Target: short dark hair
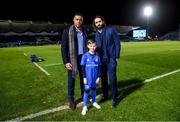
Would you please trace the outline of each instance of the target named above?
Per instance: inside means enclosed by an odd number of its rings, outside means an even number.
[[[93,39],[90,39],[87,41],[87,45],[92,44],[97,42]]]
[[[81,13],[75,13],[74,16],[75,18],[75,16],[79,16],[83,17],[83,14]]]

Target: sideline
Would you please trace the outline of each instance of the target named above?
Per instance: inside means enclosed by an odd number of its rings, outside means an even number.
[[[47,114],[56,112],[69,109],[69,106],[67,105],[62,105],[64,106],[60,106],[56,108],[44,110],[45,111],[41,111],[37,113],[33,113],[23,117],[19,117],[9,120],[5,121],[8,122],[17,121],[21,121],[29,119],[33,119],[33,118]],[[142,83],[137,83],[121,88],[117,90],[120,91],[134,87],[135,87],[139,85],[143,84],[159,79],[175,73],[180,72],[180,69],[176,70],[174,70],[174,71],[163,74],[155,77],[144,80]],[[77,104],[77,107],[79,107],[83,106],[83,102],[81,102]],[[101,97],[103,95],[101,94],[96,96],[97,99]]]
[[[32,63],[36,66],[43,72],[48,76],[50,75],[45,69],[40,66],[35,62]]]
[[[48,76],[50,75],[47,71],[35,62],[32,63],[37,67]],[[27,54],[26,53],[22,53],[25,54],[23,55],[27,57]]]

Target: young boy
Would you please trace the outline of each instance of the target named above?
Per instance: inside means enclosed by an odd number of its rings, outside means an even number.
[[[100,77],[100,57],[96,54],[95,49],[96,51],[96,42],[93,40],[88,40],[87,42],[87,46],[89,50],[89,51],[85,53],[82,57],[81,63],[82,67],[82,69],[84,80],[83,80],[85,87],[84,86],[84,91],[83,100],[84,104],[82,112],[82,115],[85,115],[88,110],[87,108],[88,100],[88,95],[89,91],[91,91],[92,101],[92,105],[98,109],[102,108],[97,104],[96,99],[96,87],[99,83]]]

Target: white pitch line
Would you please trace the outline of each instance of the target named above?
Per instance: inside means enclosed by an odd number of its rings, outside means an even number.
[[[35,62],[32,63],[36,66],[43,72],[48,76],[50,75],[45,69],[40,66]],[[27,57],[27,54],[25,52],[24,55],[25,56]]]
[[[175,73],[180,72],[180,69],[176,70],[175,70],[171,72],[163,74],[159,76],[158,76],[148,79],[145,80],[144,83],[150,82],[154,80],[159,79],[164,77]]]
[[[40,116],[47,114],[52,113],[63,110],[68,109],[69,109],[69,106],[67,105],[63,105],[65,106],[56,107],[58,108],[48,109],[37,113],[26,115],[28,116],[20,117],[10,120],[7,120],[7,122],[13,122],[11,121],[15,122],[18,121],[16,122],[21,121],[34,118]]]
[[[57,63],[53,64],[42,65],[40,65],[44,67],[49,66],[62,65],[64,63]]]
[[[138,85],[147,83],[152,81],[155,80],[162,78],[175,73],[180,72],[180,69],[176,70],[175,70],[171,72],[160,75],[152,78],[147,79],[140,83],[135,83],[125,87],[119,89],[119,91],[120,91],[134,87],[138,86]]]
[[[25,52],[24,55],[25,56],[27,57],[27,54]]]
[[[35,62],[32,63],[36,65],[34,66],[36,66],[43,72],[48,76],[50,75],[45,69],[40,66]]]
[[[29,119],[33,119],[33,118],[47,114],[56,112],[64,110],[69,109],[69,106],[67,105],[62,105],[64,106],[60,106],[56,108],[50,109],[45,110],[37,113],[32,114],[22,117],[18,117],[14,119],[10,120],[7,120],[8,122],[11,121],[10,122],[14,121],[12,122],[17,121],[21,121]],[[127,89],[143,84],[159,79],[175,73],[180,72],[180,69],[176,70],[175,70],[171,72],[167,73],[151,78],[147,79],[140,83],[136,83],[119,89],[117,90],[120,91]],[[81,102],[77,104],[77,107],[79,107],[83,106],[83,102]],[[101,94],[100,94],[96,96],[97,99],[101,97],[103,95]]]

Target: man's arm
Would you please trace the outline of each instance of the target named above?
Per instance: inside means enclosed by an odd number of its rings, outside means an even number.
[[[112,33],[115,44],[116,48],[116,59],[120,58],[120,55],[121,45],[119,37],[117,33],[114,29],[112,29]]]
[[[68,32],[66,29],[63,31],[62,38],[61,47],[61,51],[63,62],[64,64],[69,63],[68,55],[69,51],[69,41],[68,36]]]

